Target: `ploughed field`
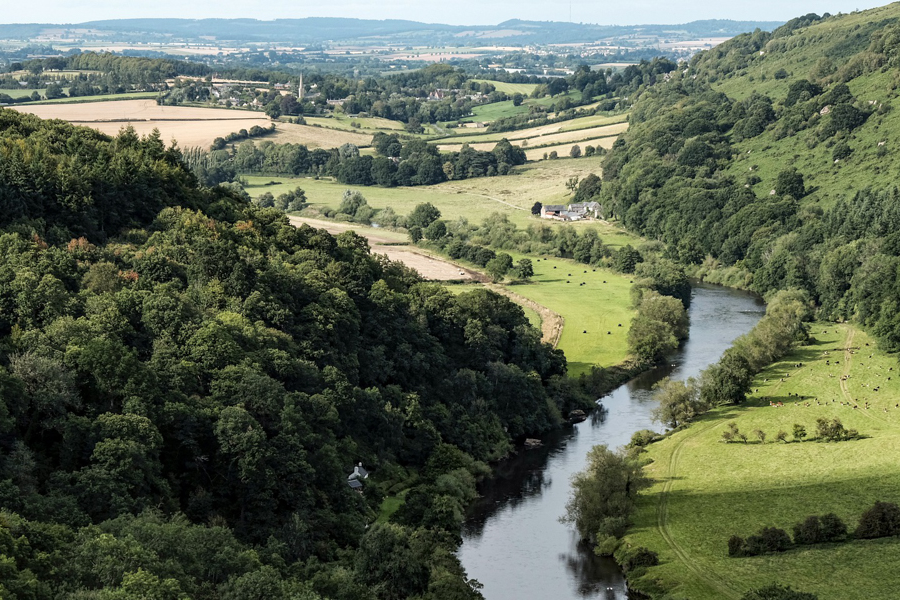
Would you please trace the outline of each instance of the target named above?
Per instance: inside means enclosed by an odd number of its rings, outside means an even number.
[[[811,515],[837,514],[853,532],[862,513],[876,501],[900,502],[900,368],[895,357],[877,350],[872,337],[848,324],[812,324],[813,340],[762,372],[753,383],[753,393],[746,405],[716,409],[692,425],[649,447],[647,471],[657,483],[642,494],[628,542],[658,551],[661,565],[650,568],[645,579],[656,579],[680,596],[695,600],[739,598],[748,589],[776,582],[819,595],[820,600],[895,599],[900,585],[900,537],[796,547],[784,553],[730,559],[726,544],[732,534],[746,538],[765,526],[775,526],[792,534],[793,525]],[[857,429],[864,439],[836,442],[815,442],[816,418],[839,419],[847,429]],[[747,443],[722,441],[722,434],[732,422],[750,439]],[[806,426],[807,441],[791,442],[794,423]],[[761,444],[753,432],[759,428],[768,435]],[[774,439],[779,431],[787,432],[788,444]]]

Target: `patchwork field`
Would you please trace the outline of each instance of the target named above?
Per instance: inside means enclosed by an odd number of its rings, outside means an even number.
[[[522,134],[536,130],[525,130],[521,132],[510,132],[519,135],[508,138],[512,145],[528,149],[526,155],[529,160],[540,160],[543,156],[544,150],[548,152],[554,150],[561,154],[564,145],[566,156],[570,147],[575,144],[600,146],[606,148],[610,148],[619,134],[625,131],[628,127],[628,123],[617,123],[607,125],[553,133],[537,133],[525,138]],[[481,151],[491,151],[502,137],[498,133],[491,136],[500,136],[497,140],[479,141],[480,137],[467,139],[458,137],[440,141],[438,146],[441,152],[458,152],[464,144],[468,144],[471,148]],[[559,130],[559,124],[540,128],[553,127]],[[459,143],[448,143],[451,141],[459,141]]]
[[[262,113],[226,109],[171,106],[159,106],[153,99],[120,101],[52,104],[40,104],[12,107],[16,110],[33,114],[45,119],[62,119],[78,125],[88,126],[110,135],[116,135],[123,127],[132,126],[139,135],[146,135],[158,128],[164,141],[177,140],[180,147],[209,146],[215,138],[255,126],[268,127],[272,121]],[[278,143],[302,143],[311,147],[334,148],[346,143],[365,145],[371,143],[371,135],[292,124],[279,123],[276,133],[265,138]]]
[[[544,155],[556,151],[559,157],[566,157],[570,156],[571,148],[577,145],[584,151],[585,147],[589,145],[599,148],[611,149],[618,136],[608,136],[606,137],[581,140],[576,142],[544,147],[526,149],[526,158],[530,161],[538,161],[543,159]]]
[[[596,115],[574,119],[557,123],[545,125],[509,132],[462,134],[439,140],[439,144],[452,144],[492,142],[497,142],[504,138],[511,141],[534,138],[556,133],[590,129],[595,127],[620,125],[612,131],[624,131],[623,125],[627,120],[628,114],[620,114],[616,115]]]
[[[679,597],[701,600],[738,599],[745,590],[775,581],[817,594],[820,600],[893,599],[900,584],[900,573],[894,567],[900,560],[900,539],[892,538],[801,547],[779,554],[742,558],[727,557],[727,539],[732,535],[747,536],[768,525],[791,531],[793,525],[808,516],[835,512],[853,531],[862,512],[876,501],[900,502],[900,385],[896,356],[879,352],[870,336],[849,325],[813,324],[814,339],[759,375],[754,382],[752,399],[744,406],[717,409],[686,429],[650,447],[648,472],[658,483],[642,495],[629,542],[659,551],[661,565],[650,569],[646,578],[659,580]],[[845,427],[857,429],[865,439],[834,443],[773,441],[778,431],[787,431],[789,441],[794,424],[802,424],[813,438],[818,417],[841,419]],[[723,443],[721,435],[731,421],[753,441],[746,443]],[[757,428],[769,434],[766,443],[760,443],[752,433]],[[783,407],[771,407],[770,402],[783,402]]]
[[[537,86],[537,84],[510,83],[488,80],[473,80],[479,83],[487,83],[494,86],[497,91],[511,95],[517,93],[527,96],[531,94]]]

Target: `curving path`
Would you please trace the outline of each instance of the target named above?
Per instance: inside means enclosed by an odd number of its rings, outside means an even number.
[[[668,526],[668,502],[677,474],[678,461],[686,442],[715,427],[721,423],[714,422],[701,427],[698,423],[691,427],[688,433],[680,438],[672,452],[666,474],[667,479],[659,496],[657,507],[657,530],[681,562],[700,580],[705,582],[719,593],[722,598],[738,599],[742,595],[724,579],[711,570],[705,569],[691,557],[687,550],[676,541]]]

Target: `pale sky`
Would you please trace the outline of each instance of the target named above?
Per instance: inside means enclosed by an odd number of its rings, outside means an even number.
[[[495,24],[510,19],[569,21],[570,5],[572,21],[605,24],[682,23],[700,19],[719,19],[782,21],[811,12],[845,13],[883,5],[885,1],[845,0],[542,0],[371,0],[363,2],[356,0],[267,0],[254,2],[247,0],[129,0],[32,0],[26,1],[2,0],[1,23],[71,23],[114,18],[251,18],[266,19],[323,16],[375,19],[406,19],[426,22],[456,24]]]

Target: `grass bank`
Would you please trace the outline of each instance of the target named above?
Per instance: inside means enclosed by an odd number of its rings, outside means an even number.
[[[628,542],[658,551],[661,564],[633,583],[637,589],[658,586],[675,594],[671,597],[697,600],[739,598],[744,591],[776,581],[818,595],[821,600],[848,600],[896,597],[900,574],[893,567],[900,558],[900,538],[803,547],[783,553],[749,558],[728,558],[727,542],[730,535],[748,536],[769,525],[790,531],[793,525],[811,514],[837,513],[853,530],[861,513],[878,500],[900,502],[900,382],[896,382],[896,357],[878,351],[869,335],[852,326],[816,323],[812,326],[813,340],[763,371],[754,381],[752,395],[746,405],[716,409],[688,427],[649,447],[647,470],[656,484],[641,496]],[[813,438],[818,417],[839,418],[847,428],[857,429],[865,439],[835,443],[773,441],[779,431],[791,432],[795,423],[804,425]],[[721,434],[732,421],[753,441],[746,443],[723,443]],[[766,443],[760,443],[752,433],[758,429],[768,433]],[[771,407],[770,402],[783,402],[784,407]],[[793,394],[807,397],[800,402]]]

